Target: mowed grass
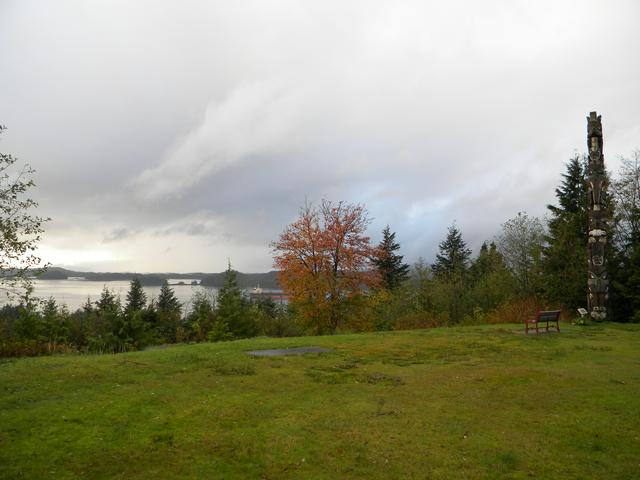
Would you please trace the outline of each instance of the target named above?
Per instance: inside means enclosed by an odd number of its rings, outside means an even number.
[[[448,328],[417,331],[279,339],[265,338],[214,344],[185,345],[128,354],[96,356],[65,356],[0,361],[0,478],[124,478],[128,479],[199,478],[249,479],[452,478],[582,478],[625,479],[640,478],[640,326],[604,325],[587,327],[562,326],[562,333],[525,337],[518,325]],[[250,358],[245,350],[312,345],[331,348],[331,353],[273,358]]]

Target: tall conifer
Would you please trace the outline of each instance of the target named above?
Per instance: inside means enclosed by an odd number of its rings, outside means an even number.
[[[140,311],[144,309],[146,305],[146,295],[141,284],[140,279],[136,278],[131,281],[129,290],[126,298],[125,313],[129,314],[136,311]]]
[[[399,244],[395,239],[396,233],[390,231],[388,224],[383,231],[383,238],[378,246],[377,253],[374,262],[381,277],[383,288],[390,291],[395,289],[403,283],[408,277],[410,266],[407,264],[403,263],[403,256],[396,253],[400,248]]]
[[[173,289],[169,285],[167,281],[165,281],[162,286],[159,295],[157,299],[156,306],[158,311],[167,312],[179,312],[181,307],[180,303],[176,297]]]
[[[231,334],[238,338],[242,338],[254,336],[257,332],[255,323],[250,316],[248,305],[237,283],[237,272],[233,270],[229,261],[227,272],[225,274],[225,281],[218,294],[217,301],[216,321],[221,325],[226,325]]]
[[[439,245],[439,252],[436,256],[436,259],[432,267],[432,271],[437,278],[446,280],[450,280],[454,277],[462,276],[467,270],[469,263],[471,251],[466,244],[459,229],[454,224],[449,227],[447,236]]]
[[[543,266],[546,293],[550,300],[557,302],[570,309],[587,306],[587,273],[588,203],[587,172],[584,158],[577,155],[566,164],[566,172],[560,185],[556,190],[558,205],[548,205],[551,216],[548,222],[548,233],[545,239],[547,244],[544,249]]]

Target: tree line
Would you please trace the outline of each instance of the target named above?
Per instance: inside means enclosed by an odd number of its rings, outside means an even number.
[[[375,330],[491,322],[518,322],[538,309],[561,308],[573,317],[577,308],[587,306],[588,226],[589,193],[586,156],[576,155],[568,161],[560,183],[555,191],[557,204],[547,206],[548,216],[543,220],[521,212],[502,224],[500,232],[484,243],[474,258],[464,239],[461,230],[454,222],[440,244],[434,261],[430,265],[421,259],[412,266],[404,263],[395,233],[387,226],[378,245],[372,245],[365,231],[370,222],[365,206],[324,200],[319,206],[305,205],[301,210],[298,219],[288,226],[273,244],[274,264],[279,271],[281,284],[291,296],[290,308],[301,323],[315,333],[332,333],[339,330]],[[606,261],[610,279],[609,320],[621,322],[640,322],[640,152],[636,151],[631,158],[621,158],[621,168],[605,199],[612,234],[607,250]]]
[[[561,308],[570,313],[587,304],[587,253],[589,193],[586,157],[577,155],[570,159],[555,191],[557,203],[548,207],[548,216],[543,220],[520,212],[502,224],[500,232],[483,243],[475,257],[464,239],[461,229],[454,222],[440,243],[432,264],[420,259],[412,265],[405,263],[396,234],[387,225],[378,244],[373,244],[367,232],[371,220],[364,205],[324,200],[318,205],[305,204],[297,217],[271,245],[279,282],[291,301],[286,305],[277,305],[268,298],[250,302],[238,285],[238,274],[229,265],[216,298],[201,292],[195,294],[188,311],[178,302],[171,287],[165,282],[157,298],[147,299],[139,279],[133,280],[124,302],[106,287],[98,300],[72,312],[52,299],[42,301],[33,297],[33,289],[28,274],[40,261],[34,254],[46,219],[30,213],[38,205],[24,195],[34,185],[28,165],[17,174],[9,172],[16,158],[0,153],[0,287],[10,292],[21,286],[25,290],[17,305],[5,305],[0,311],[0,356],[31,355],[68,351],[121,353],[157,344],[227,340],[262,335],[274,336],[417,328],[434,326],[522,321],[523,317],[540,308]],[[605,198],[611,234],[605,260],[610,280],[608,320],[640,323],[640,150],[630,157],[621,159],[621,167]]]
[[[61,352],[114,353],[138,350],[153,345],[189,342],[218,341],[252,337],[258,335],[283,336],[303,333],[291,322],[286,306],[278,305],[269,298],[250,301],[238,286],[237,273],[229,265],[223,285],[215,296],[199,290],[194,293],[188,310],[178,300],[171,286],[165,282],[156,298],[148,300],[139,279],[132,280],[124,302],[105,286],[98,301],[87,301],[84,307],[70,313],[65,305],[60,305],[52,298],[42,301],[32,296],[32,288],[27,289],[17,305],[6,305],[0,309],[0,356],[41,355]]]

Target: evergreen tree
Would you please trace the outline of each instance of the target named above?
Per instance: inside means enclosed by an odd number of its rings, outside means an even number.
[[[17,327],[18,336],[23,339],[41,341],[45,339],[43,326],[41,317],[38,312],[37,298],[33,296],[34,285],[28,283],[24,292],[21,296],[18,310],[19,317]]]
[[[439,252],[433,265],[432,270],[436,278],[447,280],[463,276],[466,272],[468,267],[471,251],[466,245],[461,233],[454,223],[449,227],[447,236],[439,245]]]
[[[237,284],[237,274],[231,267],[230,262],[225,275],[225,281],[218,294],[217,303],[217,322],[227,325],[231,334],[236,337],[241,338],[250,337],[256,335],[256,326],[249,314],[248,304]]]
[[[496,243],[492,242],[488,246],[486,242],[483,242],[477,258],[473,262],[470,268],[470,272],[473,282],[478,281],[495,272],[505,267],[504,261],[501,254],[497,250]]]
[[[458,323],[463,319],[465,312],[464,296],[468,279],[468,268],[471,251],[466,245],[461,233],[454,224],[449,227],[447,237],[439,244],[439,252],[436,256],[436,261],[431,268],[437,281],[434,286],[434,301],[447,311],[450,323],[454,324]]]
[[[136,278],[131,281],[129,290],[127,294],[123,315],[119,316],[119,320],[117,330],[113,332],[122,343],[122,350],[136,350],[142,348],[151,341],[151,331],[153,327],[155,313],[154,309],[146,309],[146,295],[139,279]]]
[[[105,315],[111,313],[120,313],[121,307],[120,299],[117,297],[113,291],[109,290],[107,286],[104,286],[103,290],[101,293],[100,299],[96,302],[96,309],[99,314]]]
[[[589,205],[585,159],[577,155],[567,163],[562,182],[555,192],[559,206],[548,205],[551,216],[548,222],[548,233],[545,238],[546,245],[543,251],[543,260],[542,267],[545,278],[545,290],[550,300],[557,302],[572,310],[587,304],[587,292],[588,252],[587,248],[588,230],[588,213]]]
[[[92,303],[90,297],[88,297],[84,305],[79,309],[69,315],[69,340],[72,345],[79,349],[84,349],[88,346],[89,338],[96,335],[95,331],[92,330],[95,328],[95,316],[96,318],[94,303]]]
[[[180,311],[181,307],[180,303],[177,298],[173,289],[169,285],[166,279],[161,288],[160,293],[157,299],[156,306],[158,311],[163,312],[173,312]]]
[[[139,279],[136,278],[131,281],[130,286],[126,299],[125,314],[130,314],[136,311],[140,311],[144,309],[146,305],[146,295]]]
[[[196,341],[204,341],[208,336],[209,331],[212,329],[215,322],[215,315],[213,299],[202,291],[196,291],[192,297],[191,308],[186,317],[186,324],[190,338]]]
[[[87,301],[85,303],[82,307],[82,311],[86,314],[89,314],[93,312],[94,310],[93,304],[91,301],[90,297],[87,297]]]
[[[127,350],[128,340],[126,336],[127,331],[122,313],[121,303],[119,298],[105,286],[101,294],[100,298],[96,303],[95,316],[91,316],[95,319],[92,335],[89,339],[89,347],[91,351],[108,352],[121,352]]]
[[[55,351],[56,346],[67,342],[69,333],[68,319],[69,313],[64,306],[60,307],[52,296],[49,299],[43,302],[42,311],[42,318],[44,333],[48,346],[50,352]]]
[[[513,296],[514,292],[514,279],[507,267],[502,256],[498,251],[496,245],[493,241],[488,245],[484,241],[478,255],[470,269],[470,274],[472,287],[469,293],[474,310],[480,309],[481,312],[488,312]]]
[[[378,246],[376,255],[373,261],[376,266],[381,277],[383,288],[390,291],[394,290],[402,284],[408,277],[410,268],[408,264],[403,263],[403,256],[394,253],[400,249],[400,245],[395,240],[396,233],[390,231],[388,224],[383,231],[383,238]]]
[[[174,291],[169,285],[166,280],[162,286],[156,302],[157,324],[156,329],[157,335],[161,341],[172,343],[183,340],[181,332],[183,332],[184,328],[181,322],[181,304],[176,297]]]

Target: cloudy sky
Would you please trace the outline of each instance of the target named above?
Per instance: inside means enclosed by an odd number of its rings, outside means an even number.
[[[55,265],[99,271],[222,271],[228,259],[241,271],[267,271],[272,267],[269,243],[295,218],[302,203],[323,198],[365,203],[373,220],[369,234],[375,242],[386,223],[396,232],[407,260],[431,259],[453,220],[474,249],[499,231],[501,223],[521,211],[543,217],[568,158],[585,150],[586,117],[591,109],[603,114],[606,160],[615,172],[617,155],[629,155],[640,143],[640,3],[636,1],[383,1],[97,1],[0,0],[0,123],[9,127],[0,140],[0,151],[14,154],[37,169],[35,196],[40,203],[39,213],[51,217],[39,253]]]

